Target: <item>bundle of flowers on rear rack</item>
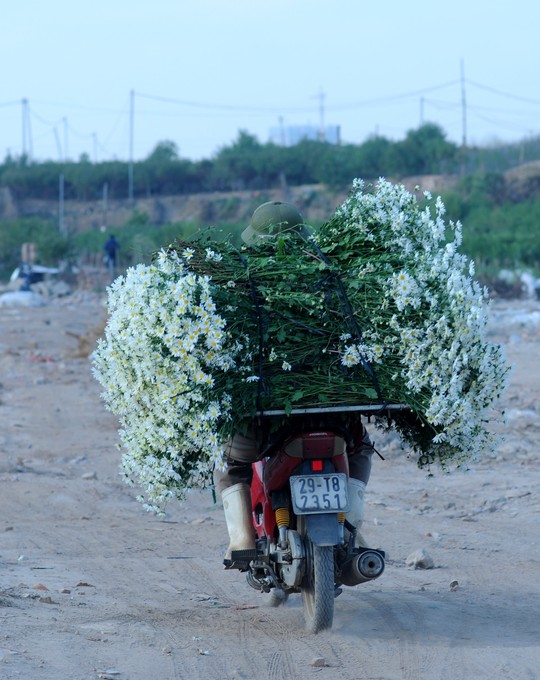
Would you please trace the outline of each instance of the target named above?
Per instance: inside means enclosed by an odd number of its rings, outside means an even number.
[[[276,408],[286,415],[299,408],[378,405],[423,467],[438,462],[444,467],[458,465],[492,445],[487,421],[505,382],[506,368],[500,348],[485,341],[487,293],[475,282],[472,264],[458,251],[461,240],[460,223],[445,222],[443,202],[426,194],[421,202],[403,187],[381,180],[373,188],[356,179],[349,197],[310,239],[284,232],[248,247],[205,241],[177,243],[157,255],[152,265],[132,268],[109,287],[109,322],[94,355],[94,372],[103,387],[106,405],[120,417],[124,447],[123,468],[128,481],[138,481],[144,487],[143,503],[154,510],[170,497],[182,498],[188,488],[206,484],[214,465],[222,466],[221,446],[233,433],[245,431],[256,414]],[[406,409],[390,411],[391,404],[406,405]]]

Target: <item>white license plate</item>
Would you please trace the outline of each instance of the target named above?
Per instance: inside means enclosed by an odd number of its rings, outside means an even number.
[[[307,514],[348,511],[347,476],[342,473],[328,474],[294,476],[290,478],[291,494],[294,512],[301,515]]]

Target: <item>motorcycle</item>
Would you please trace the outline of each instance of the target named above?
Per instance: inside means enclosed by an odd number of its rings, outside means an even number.
[[[301,593],[306,630],[315,633],[332,628],[335,598],[343,591],[342,586],[354,586],[380,577],[385,568],[384,551],[355,546],[356,527],[345,519],[349,508],[348,487],[348,453],[358,446],[355,436],[339,417],[322,408],[297,410],[288,415],[287,424],[272,434],[265,443],[259,460],[252,465],[251,500],[253,526],[256,538],[254,550],[232,551],[232,560],[241,571],[245,571],[248,584],[257,590],[270,594],[270,605],[279,607],[292,593]],[[283,411],[271,411],[260,414],[263,419],[283,416]],[[365,413],[371,407],[364,407],[360,410]]]

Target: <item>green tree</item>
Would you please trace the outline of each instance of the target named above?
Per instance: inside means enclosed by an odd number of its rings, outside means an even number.
[[[239,189],[250,188],[256,185],[257,173],[257,161],[262,151],[262,147],[257,138],[244,130],[240,130],[236,142],[231,146],[220,149],[214,161],[213,179],[223,188],[232,189]]]
[[[190,190],[191,183],[190,179],[193,163],[188,160],[180,159],[177,144],[171,141],[163,141],[158,144],[145,161],[136,164],[135,176],[137,189],[139,195],[155,196],[160,195],[172,195],[186,192]],[[197,192],[201,187],[196,187]]]
[[[179,152],[177,144],[173,141],[165,140],[158,143],[151,153],[147,157],[146,162],[157,165],[165,165],[179,160]]]
[[[446,135],[440,126],[432,123],[427,123],[414,130],[408,131],[404,140],[396,143],[397,161],[399,165],[395,168],[402,176],[413,175],[434,174],[453,171],[457,160],[458,146],[446,140]]]

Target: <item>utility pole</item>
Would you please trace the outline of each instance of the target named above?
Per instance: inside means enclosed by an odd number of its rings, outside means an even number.
[[[61,162],[63,158],[62,154],[62,150],[59,137],[58,131],[56,127],[56,125],[53,129],[56,143],[59,161]]]
[[[29,104],[27,99],[26,106],[27,121],[28,135],[28,154],[30,160],[33,156],[33,142],[32,137],[31,120]]]
[[[24,98],[22,100],[22,152],[23,156],[27,156],[30,160],[32,156],[32,139],[30,121],[30,116],[28,99]]]
[[[66,116],[62,119],[63,123],[63,127],[64,145],[64,160],[67,161],[68,157],[68,124]]]
[[[132,89],[130,93],[130,121],[129,144],[129,152],[128,175],[128,199],[131,205],[133,202],[133,152],[134,130],[134,90]]]
[[[108,222],[108,182],[104,182],[102,190],[102,225],[101,230],[105,232]]]
[[[27,101],[24,97],[21,102],[22,106],[22,155],[25,156],[27,152],[27,142],[26,119],[26,107]]]
[[[465,84],[464,65],[464,61],[462,58],[461,63],[461,94],[462,116],[462,146],[465,150],[467,143],[467,118],[466,103]]]
[[[59,230],[62,235],[66,234],[65,228],[64,213],[64,175],[62,172],[59,177]]]
[[[325,94],[321,87],[319,94],[319,108],[320,126],[320,130],[319,135],[320,141],[325,141],[326,135],[325,136],[324,117],[324,106]]]
[[[420,125],[421,127],[424,123],[424,97],[422,96],[420,100]]]

